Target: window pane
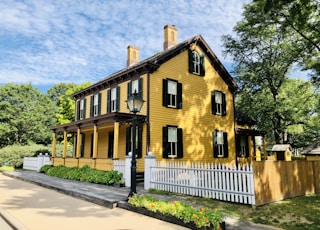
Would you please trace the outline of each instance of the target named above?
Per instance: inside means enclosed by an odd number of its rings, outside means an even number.
[[[246,146],[245,138],[246,137],[242,136],[240,138],[240,146],[242,147]]]
[[[116,88],[113,88],[111,91],[111,100],[116,100]]]
[[[220,92],[216,92],[215,97],[215,102],[219,104],[222,104],[222,94]]]
[[[172,127],[169,127],[168,130],[168,142],[177,142],[177,129]]]
[[[177,83],[173,81],[168,81],[168,94],[177,95]]]
[[[138,85],[139,81],[138,79],[134,81],[132,81],[132,92],[130,93],[134,93],[136,91],[138,94],[139,90],[139,83]]]
[[[218,145],[222,145],[224,143],[223,140],[223,132],[217,132],[217,143]]]
[[[80,109],[83,110],[84,108],[84,100],[82,100],[84,99],[80,100]]]
[[[94,105],[98,105],[98,101],[99,95],[97,94],[95,95],[94,96]]]

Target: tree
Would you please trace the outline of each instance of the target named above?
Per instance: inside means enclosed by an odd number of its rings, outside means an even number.
[[[236,107],[241,109],[249,115],[257,119],[259,128],[266,130],[268,133],[268,139],[276,143],[282,143],[287,124],[286,124],[290,111],[288,106],[282,103],[283,99],[280,95],[285,84],[288,80],[288,75],[293,64],[299,61],[301,56],[305,52],[303,46],[295,46],[297,34],[292,31],[281,32],[280,25],[272,20],[260,10],[263,5],[263,1],[255,1],[254,3],[245,6],[244,17],[242,21],[238,22],[234,29],[237,38],[227,35],[223,36],[223,40],[225,48],[225,54],[231,55],[233,59],[237,64],[234,71],[237,76],[236,80],[239,86],[239,90],[237,93]]]
[[[257,0],[254,2],[263,2],[260,9],[273,23],[277,23],[280,27],[282,33],[287,33],[288,31],[292,31],[297,35],[295,36],[296,42],[292,44],[300,49],[301,45],[305,50],[301,58],[300,64],[304,66],[304,69],[308,69],[313,70],[313,80],[320,82],[320,1],[310,0]]]
[[[19,85],[7,84],[0,87],[0,148],[7,145],[18,144],[25,145],[31,142],[39,144],[49,144],[51,141],[52,135],[49,127],[55,124],[55,114],[54,105],[48,96],[40,92],[37,88],[33,88],[31,84],[23,84]]]
[[[72,96],[74,93],[79,91],[91,85],[91,84],[92,83],[88,82],[80,85],[76,85],[75,83],[68,83],[70,84],[62,83],[58,84],[49,89],[48,92],[49,97],[56,103],[56,116],[58,124],[65,124],[74,121],[75,117],[75,105],[74,100]]]

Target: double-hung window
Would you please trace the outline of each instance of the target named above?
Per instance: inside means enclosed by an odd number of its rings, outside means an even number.
[[[205,75],[204,55],[199,56],[201,55],[195,50],[190,50],[189,48],[189,72],[196,75],[203,76]]]
[[[136,143],[135,149],[137,157],[137,158],[141,158],[142,156],[142,133],[143,127],[141,126],[136,126],[136,139],[135,143]],[[126,154],[127,156],[130,151],[131,153],[134,147],[133,145],[133,141],[132,137],[133,127],[131,126],[126,129]]]
[[[217,131],[217,130],[213,132],[213,143],[214,157],[217,158],[227,158],[228,156],[228,142],[227,133],[222,131]]]
[[[101,113],[101,93],[97,93],[99,94],[92,95],[90,99],[91,103],[90,108],[90,115],[91,117],[100,115]]]
[[[237,152],[238,157],[249,157],[249,152],[247,136],[244,136],[240,135],[242,136],[237,136]]]
[[[142,85],[143,79],[141,78],[138,79],[133,81],[128,82],[127,93],[127,97],[129,98],[133,93],[137,93],[140,97],[142,99],[143,99],[142,90]]]
[[[78,113],[77,116],[77,120],[81,120],[86,118],[85,114],[86,112],[86,99],[82,99],[78,101],[77,108]]]
[[[182,158],[183,156],[183,143],[182,134],[182,130],[183,129],[172,126],[165,126],[167,127],[163,127],[163,158]]]
[[[182,109],[182,84],[175,80],[167,79],[163,79],[163,106],[171,108]]]
[[[226,101],[225,94],[220,91],[216,91],[216,90],[211,92],[211,98],[212,114],[224,116],[226,115]]]
[[[119,111],[120,105],[120,88],[118,85],[117,87],[110,89],[107,92],[107,111],[108,113],[112,112],[116,112]]]

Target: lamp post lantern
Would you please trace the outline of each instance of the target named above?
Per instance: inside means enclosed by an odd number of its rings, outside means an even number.
[[[144,102],[144,101],[139,94],[136,91],[130,95],[126,102],[127,102],[128,109],[133,113],[132,126],[132,146],[131,153],[132,151],[131,170],[131,186],[128,198],[136,194],[136,113],[140,112],[141,109]]]

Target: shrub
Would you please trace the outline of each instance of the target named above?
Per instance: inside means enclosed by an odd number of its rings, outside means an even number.
[[[47,173],[48,170],[54,166],[51,165],[45,165],[41,167],[40,172],[41,173]]]
[[[50,167],[49,166],[46,172],[47,175],[67,179],[80,181],[85,182],[108,185],[117,184],[123,183],[122,178],[122,174],[116,171],[112,171],[108,172],[102,171],[96,169],[90,168],[90,167],[86,165],[81,168],[75,167],[69,168],[65,166],[61,165],[60,166]]]
[[[23,164],[23,158],[26,157],[31,157],[36,156],[38,151],[40,150],[44,153],[45,152],[50,153],[49,148],[45,146],[33,144],[34,145],[21,146],[23,145],[15,145],[7,146],[1,149],[0,150],[0,165],[2,165],[6,164],[16,168],[21,168]]]

